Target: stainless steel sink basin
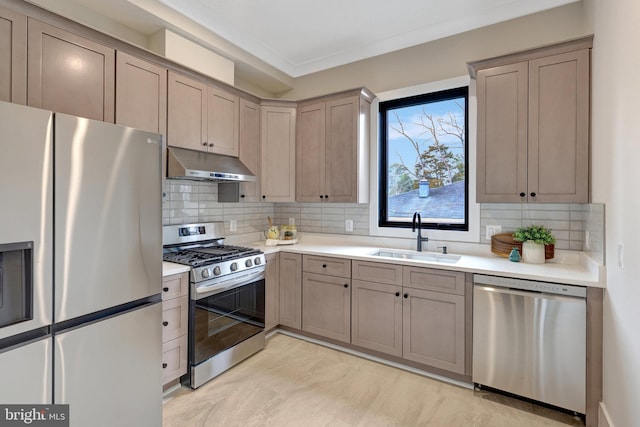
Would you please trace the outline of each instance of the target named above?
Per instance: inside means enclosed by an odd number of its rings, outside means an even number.
[[[444,254],[429,252],[418,252],[412,251],[392,250],[380,249],[369,254],[373,256],[400,259],[406,259],[433,262],[448,263],[453,264],[458,262],[461,257],[460,255]]]

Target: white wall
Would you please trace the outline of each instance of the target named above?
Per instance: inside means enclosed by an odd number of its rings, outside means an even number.
[[[593,201],[605,203],[607,284],[604,312],[604,406],[610,417],[609,422],[612,427],[640,426],[637,413],[640,396],[640,286],[640,232],[637,224],[640,219],[640,192],[637,187],[640,180],[640,131],[638,127],[640,90],[638,75],[640,68],[640,51],[637,46],[640,39],[640,2],[636,0],[590,0],[585,3],[594,19],[595,31],[593,54],[592,141]]]

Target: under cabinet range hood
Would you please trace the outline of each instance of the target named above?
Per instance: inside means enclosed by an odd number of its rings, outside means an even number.
[[[256,177],[237,157],[170,146],[167,146],[167,177],[177,179],[200,180],[205,180],[219,182],[256,182]]]

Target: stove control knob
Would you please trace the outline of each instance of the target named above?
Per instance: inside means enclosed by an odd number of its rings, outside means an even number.
[[[219,266],[215,266],[217,267],[214,267],[213,272],[215,276],[216,274],[216,276],[221,274],[221,270]]]
[[[260,258],[258,257],[256,257],[254,261],[255,266],[256,265],[260,265],[262,262]]]
[[[253,263],[251,259],[247,259],[245,262],[245,266],[248,267],[252,267],[253,265]]]
[[[203,278],[207,279],[206,278],[210,277],[210,273],[209,269],[206,269],[202,270],[201,274],[202,278]]]
[[[236,262],[233,262],[230,267],[231,271],[236,271],[238,268],[238,266]]]

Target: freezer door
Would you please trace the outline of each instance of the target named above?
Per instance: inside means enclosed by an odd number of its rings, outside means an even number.
[[[162,425],[161,342],[161,302],[59,334],[55,336],[54,404],[65,403],[70,405],[70,426],[111,427],[121,425],[144,427],[157,427]]]
[[[130,128],[59,114],[55,114],[55,254],[55,321],[58,322],[160,293],[162,277],[161,136]]]
[[[51,394],[52,390],[52,373],[51,369],[52,361],[51,353],[52,349],[52,340],[49,336],[37,341],[0,353],[0,377],[3,385],[0,389],[0,403],[5,404],[52,404]]]
[[[0,102],[0,127],[2,134],[0,141],[0,245],[24,242],[33,242],[32,256],[33,264],[27,267],[32,274],[33,284],[33,292],[26,296],[32,306],[32,319],[23,321],[0,328],[0,339],[52,324],[52,316],[53,202],[53,150],[52,133],[53,125],[52,112],[4,102]],[[12,288],[17,285],[9,283],[10,279],[6,274],[3,286]],[[13,292],[17,290],[6,288],[4,292]]]

